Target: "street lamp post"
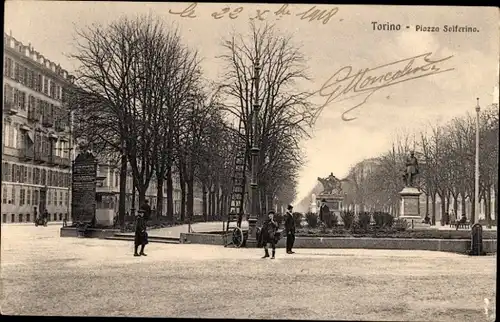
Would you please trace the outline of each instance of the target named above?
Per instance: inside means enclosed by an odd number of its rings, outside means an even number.
[[[475,109],[476,111],[476,137],[475,144],[476,148],[475,155],[475,206],[474,204],[475,214],[474,223],[478,223],[479,221],[479,123],[480,125],[479,119],[480,113],[479,98],[477,98],[477,105]]]
[[[248,219],[249,227],[247,241],[247,245],[250,246],[256,245],[256,241],[255,230],[258,217],[259,209],[258,180],[258,156],[260,150],[258,144],[258,117],[260,109],[259,96],[259,89],[260,71],[259,58],[257,57],[254,67],[254,78],[253,78],[255,89],[255,96],[253,104],[252,119],[252,131],[253,137],[251,151],[251,161],[252,165],[251,170],[251,213]]]

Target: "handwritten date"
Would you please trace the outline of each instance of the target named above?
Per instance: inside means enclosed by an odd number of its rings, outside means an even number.
[[[305,20],[310,22],[319,21],[326,25],[330,21],[332,17],[336,15],[338,11],[338,7],[335,7],[328,10],[324,10],[319,9],[315,6],[311,6],[308,10],[295,14],[301,20]],[[279,9],[273,12],[268,9],[263,10],[261,9],[256,9],[254,15],[250,17],[250,20],[256,20],[263,21],[273,14],[278,20],[285,16],[288,16],[292,14],[288,4],[283,4]],[[215,11],[211,15],[214,19],[219,20],[219,19],[228,18],[233,20],[239,18],[241,13],[244,11],[244,7],[231,8],[230,6],[226,6],[219,11]],[[195,2],[180,11],[175,11],[169,10],[169,13],[173,15],[177,15],[183,18],[197,18],[195,10],[198,4],[199,3]]]

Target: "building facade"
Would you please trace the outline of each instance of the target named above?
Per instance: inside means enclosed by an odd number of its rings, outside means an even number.
[[[71,133],[68,108],[64,105],[65,87],[72,82],[72,77],[68,72],[33,49],[30,44],[25,45],[11,36],[4,33],[4,55],[2,137],[2,187],[1,191],[2,205],[2,223],[13,222],[33,222],[36,207],[38,214],[46,208],[50,215],[50,220],[61,220],[69,215],[71,150]]]

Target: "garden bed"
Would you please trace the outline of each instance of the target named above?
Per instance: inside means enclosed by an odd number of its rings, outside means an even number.
[[[419,230],[413,231],[407,230],[403,231],[399,231],[395,229],[376,230],[376,229],[365,231],[358,230],[350,231],[336,228],[332,229],[319,229],[303,228],[297,230],[296,235],[298,237],[353,237],[364,238],[368,237],[373,238],[388,238],[433,239],[471,239],[471,234],[470,230]],[[497,231],[483,231],[483,239],[497,239]]]

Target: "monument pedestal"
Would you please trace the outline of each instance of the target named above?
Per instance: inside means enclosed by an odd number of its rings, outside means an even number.
[[[400,193],[402,201],[401,208],[401,212],[399,218],[407,220],[411,224],[410,229],[425,229],[428,225],[422,223],[423,219],[420,213],[420,205],[419,198],[421,194],[418,188],[410,187],[405,187]]]
[[[323,200],[324,200],[330,211],[330,213],[333,213],[337,215],[338,220],[339,224],[343,222],[340,213],[343,207],[343,202],[344,196],[340,195],[330,194],[319,194],[317,199],[319,204]]]

